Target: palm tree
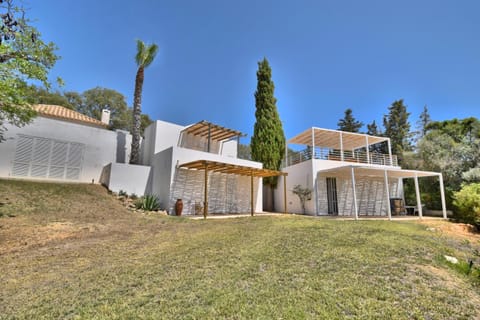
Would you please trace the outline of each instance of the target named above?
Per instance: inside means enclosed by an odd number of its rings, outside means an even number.
[[[153,61],[158,51],[158,47],[156,44],[146,45],[142,40],[137,40],[137,53],[135,58],[138,68],[136,75],[134,95],[133,114],[132,142],[131,151],[130,164],[139,164],[140,133],[141,119],[141,105],[142,91],[144,79],[144,69],[148,67]]]

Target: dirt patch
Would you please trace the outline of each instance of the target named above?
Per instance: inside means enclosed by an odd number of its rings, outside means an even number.
[[[458,279],[457,279],[446,270],[430,265],[415,265],[411,268],[414,269],[419,269],[426,273],[433,275],[435,277],[436,281],[441,283],[441,285],[451,290],[456,290],[461,288],[458,284]]]
[[[474,242],[480,243],[480,233],[476,232],[475,227],[469,224],[457,223],[441,220],[421,220],[423,221],[418,221],[418,223],[426,226],[428,231],[434,232],[438,232],[445,235],[459,239],[464,240],[468,240]]]
[[[106,226],[100,224],[86,223],[58,222],[54,222],[43,225],[28,225],[23,223],[21,218],[15,219],[7,219],[7,223],[3,222],[0,229],[0,238],[1,242],[0,249],[0,255],[12,252],[28,249],[32,247],[40,247],[48,245],[50,243],[72,238],[81,237],[106,230]]]

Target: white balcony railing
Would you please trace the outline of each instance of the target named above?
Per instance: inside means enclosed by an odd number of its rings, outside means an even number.
[[[289,152],[287,159],[282,162],[283,167],[289,166],[312,159],[312,154],[313,152],[313,158],[319,160],[325,160],[342,161],[347,162],[368,164],[386,166],[398,166],[397,155],[392,155],[390,159],[390,154],[385,154],[375,151],[367,153],[365,150],[355,151],[343,151],[343,157],[341,151],[327,148],[315,147],[312,152],[312,148],[308,148],[297,152]]]

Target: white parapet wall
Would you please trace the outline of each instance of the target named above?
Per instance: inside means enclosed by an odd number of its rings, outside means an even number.
[[[134,194],[138,196],[142,196],[151,193],[150,187],[151,183],[152,168],[149,166],[135,165],[120,163],[111,163],[105,167],[101,182],[110,190],[117,193],[121,191],[126,193],[129,195]]]

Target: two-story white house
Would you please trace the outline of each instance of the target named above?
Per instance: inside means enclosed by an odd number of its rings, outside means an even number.
[[[103,183],[111,190],[117,192],[121,190],[130,194],[134,193],[138,195],[153,194],[159,197],[162,207],[175,214],[174,206],[177,199],[182,199],[184,214],[231,213],[252,213],[262,211],[262,177],[285,174],[281,172],[262,169],[262,163],[237,158],[237,150],[240,137],[244,136],[241,132],[216,125],[206,121],[201,121],[192,125],[184,126],[158,120],[145,129],[141,150],[141,165],[133,165],[117,163],[112,163],[105,168]]]
[[[288,145],[304,147],[303,151],[287,152],[282,171],[288,173],[287,188],[287,203],[289,211],[301,213],[302,209],[298,196],[292,192],[294,186],[299,185],[312,191],[311,201],[306,201],[306,214],[313,215],[351,216],[357,218],[361,216],[391,216],[399,211],[403,211],[405,202],[403,188],[403,179],[414,179],[415,184],[417,204],[415,208],[421,218],[422,208],[418,179],[422,177],[438,177],[444,218],[446,218],[446,212],[443,179],[441,173],[401,169],[398,165],[396,156],[392,154],[389,138],[312,127],[286,141]],[[277,190],[275,201],[276,209],[284,206],[281,191]]]

